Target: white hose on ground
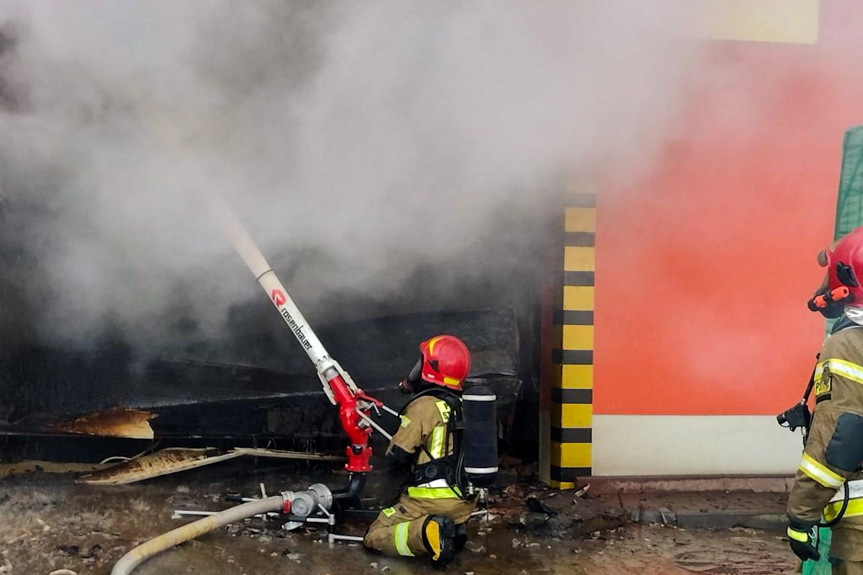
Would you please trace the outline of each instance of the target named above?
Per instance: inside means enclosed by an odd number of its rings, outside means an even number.
[[[217,529],[253,516],[269,512],[283,510],[284,498],[280,495],[245,503],[183,526],[158,536],[132,549],[117,562],[112,570],[110,575],[128,575],[139,565],[150,558],[164,551]]]

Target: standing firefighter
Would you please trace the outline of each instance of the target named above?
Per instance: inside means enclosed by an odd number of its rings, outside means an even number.
[[[494,467],[472,468],[464,465],[465,444],[487,443],[488,433],[474,434],[473,438],[465,438],[472,426],[461,426],[463,398],[466,406],[470,401],[467,395],[462,398],[463,382],[470,369],[470,354],[464,343],[454,336],[440,335],[420,344],[422,356],[405,380],[400,383],[401,391],[415,395],[403,410],[400,428],[391,440],[386,453],[387,462],[394,471],[410,471],[411,479],[395,505],[383,510],[364,536],[365,547],[394,555],[410,556],[429,555],[435,568],[444,568],[453,558],[455,553],[467,540],[465,525],[475,507],[466,478],[481,486],[484,479],[491,480],[496,469],[496,445],[486,446],[486,456],[494,451]],[[485,407],[493,410],[494,395],[477,395]],[[491,430],[491,440],[495,442],[495,430]]]
[[[826,280],[810,303],[810,309],[821,311],[827,317],[840,317],[824,345],[813,377],[816,399],[810,431],[806,440],[803,457],[790,494],[787,509],[790,525],[787,531],[792,551],[803,560],[818,560],[820,555],[813,540],[813,535],[822,516],[825,522],[833,524],[830,558],[834,574],[863,574],[863,431],[863,305],[863,228],[857,228],[819,255],[819,263],[828,267]]]

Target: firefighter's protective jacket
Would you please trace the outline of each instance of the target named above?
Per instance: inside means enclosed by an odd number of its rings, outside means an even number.
[[[387,450],[388,456],[396,446],[409,454],[416,454],[415,464],[418,466],[428,462],[432,459],[439,459],[451,454],[453,447],[452,438],[447,435],[447,424],[451,415],[449,405],[443,400],[431,395],[424,395],[415,399],[408,404],[402,415],[400,427],[392,439]],[[415,498],[459,498],[459,492],[449,485],[444,478],[408,487],[408,495]]]
[[[853,325],[834,333],[824,344],[815,373],[815,390],[816,400],[810,434],[804,452],[788,501],[787,510],[790,520],[803,525],[814,525],[823,516],[828,521],[836,517],[842,506],[844,497],[844,482],[848,481],[850,499],[843,517],[833,530],[830,555],[848,561],[863,561],[863,473],[860,468],[863,457],[863,326]]]
[[[430,553],[423,540],[423,529],[430,515],[448,516],[455,524],[460,525],[468,521],[475,506],[474,502],[460,499],[457,487],[448,485],[447,479],[436,479],[410,486],[393,506],[382,510],[380,515],[369,528],[364,539],[365,546],[392,555],[412,556]],[[452,442],[447,439],[447,423],[451,415],[449,405],[444,401],[431,395],[423,395],[412,400],[404,410],[400,427],[390,442],[387,451],[388,460],[396,448],[403,454],[408,454],[417,466],[430,461],[429,455],[437,459],[452,453]]]

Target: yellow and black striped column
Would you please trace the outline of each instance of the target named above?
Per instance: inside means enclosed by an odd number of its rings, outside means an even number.
[[[562,488],[574,487],[577,477],[591,475],[594,321],[596,193],[568,193],[565,211],[565,237],[563,255],[562,294],[553,318],[555,339],[560,345],[552,350],[549,474],[549,484]]]

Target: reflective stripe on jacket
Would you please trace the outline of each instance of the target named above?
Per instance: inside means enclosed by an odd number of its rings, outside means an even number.
[[[787,514],[799,523],[814,525],[823,517],[828,520],[834,518],[841,508],[844,495],[843,484],[848,481],[849,491],[854,491],[843,517],[835,527],[831,555],[849,561],[863,561],[863,486],[860,468],[863,457],[863,327],[853,326],[834,333],[824,344],[815,375],[815,404],[810,432],[788,499]]]

